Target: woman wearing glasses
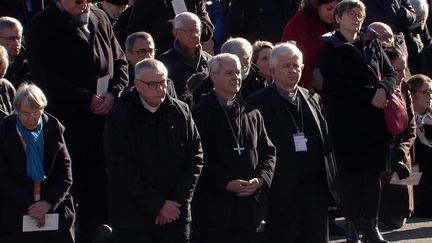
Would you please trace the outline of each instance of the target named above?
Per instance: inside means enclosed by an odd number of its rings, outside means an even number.
[[[0,125],[0,236],[0,242],[16,243],[25,242],[50,243],[69,243],[74,242],[72,226],[74,219],[74,213],[72,200],[68,193],[72,184],[71,163],[63,136],[64,128],[57,119],[44,112],[47,102],[46,97],[36,85],[24,83],[17,91],[13,104],[15,109],[15,113],[3,119]]]
[[[413,99],[414,110],[416,114],[417,129],[416,130],[417,137],[414,146],[414,160],[415,164],[418,164],[420,172],[424,172],[418,186],[414,186],[414,212],[416,216],[428,217],[432,217],[432,135],[432,111],[431,107],[432,91],[432,80],[426,75],[419,74],[411,77],[408,82],[411,87],[411,92]]]
[[[347,242],[360,242],[356,226],[362,230],[365,242],[385,242],[377,228],[377,218],[381,187],[380,182],[380,173],[384,171],[389,152],[390,138],[385,122],[383,108],[387,105],[387,100],[395,88],[397,75],[384,52],[377,38],[377,33],[368,28],[361,29],[366,13],[365,5],[359,0],[344,0],[337,5],[334,13],[335,19],[339,27],[335,32],[324,36],[322,39],[324,43],[320,68],[324,81],[324,87],[328,97],[327,107],[329,127],[334,145],[336,161],[338,166],[341,204],[341,208],[347,223]]]

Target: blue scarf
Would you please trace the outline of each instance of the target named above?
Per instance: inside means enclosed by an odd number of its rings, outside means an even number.
[[[29,130],[24,127],[20,120],[18,116],[16,116],[16,122],[18,130],[20,133],[26,144],[26,172],[27,176],[31,178],[33,181],[38,182],[45,181],[46,177],[44,173],[43,163],[44,159],[44,148],[43,127],[42,118],[37,127],[33,130]]]

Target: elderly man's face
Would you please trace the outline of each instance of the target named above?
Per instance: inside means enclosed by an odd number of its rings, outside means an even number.
[[[136,38],[133,45],[132,50],[127,50],[126,53],[126,58],[128,59],[132,66],[134,66],[140,61],[145,59],[146,58],[154,58],[155,54],[155,46],[153,42],[151,42],[145,38]]]
[[[0,45],[4,46],[6,49],[8,53],[10,60],[12,57],[12,59],[16,57],[20,53],[21,45],[21,34],[18,28],[17,27],[14,27],[10,28],[6,28],[0,29]]]
[[[272,76],[276,84],[284,89],[290,89],[295,88],[301,77],[303,66],[302,60],[296,55],[290,55],[287,54],[283,55],[279,55],[277,58],[277,63],[276,67],[271,68]]]
[[[201,29],[200,23],[195,21],[196,20],[188,20],[183,22],[183,23],[180,27],[176,28],[173,29],[173,33],[176,38],[179,42],[182,47],[186,49],[196,49],[199,45],[200,43]]]
[[[231,59],[227,59],[222,62],[221,69],[217,72],[213,72],[209,74],[214,84],[215,89],[217,93],[224,97],[232,97],[236,95],[239,91],[242,83],[240,72],[240,64],[235,61],[236,60]]]
[[[151,106],[155,107],[161,104],[164,100],[166,96],[167,90],[167,79],[166,75],[162,72],[156,70],[154,69],[149,68],[142,70],[141,74],[136,76],[135,82],[135,86],[141,97]]]
[[[70,14],[74,16],[77,16],[87,11],[87,4],[88,6],[87,0],[59,0],[62,5],[66,11]]]

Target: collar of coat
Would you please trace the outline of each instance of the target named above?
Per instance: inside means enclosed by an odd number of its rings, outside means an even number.
[[[339,47],[347,44],[352,45],[352,44],[346,41],[346,40],[340,32],[339,30],[335,30],[337,31],[329,32],[321,36],[321,40],[325,43],[329,43],[333,45],[335,47]],[[372,28],[366,27],[360,30],[359,36],[363,43],[363,45],[365,45],[373,40],[377,39],[379,35]]]
[[[217,110],[222,110],[222,107],[220,103],[214,90],[213,88],[211,91],[206,94],[202,95],[199,104],[201,106],[206,106],[212,109]],[[233,102],[238,104],[240,108],[240,113],[242,113],[244,111],[246,103],[243,99],[238,93],[236,97]]]

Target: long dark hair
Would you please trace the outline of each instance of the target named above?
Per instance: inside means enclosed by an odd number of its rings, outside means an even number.
[[[306,15],[310,17],[318,17],[318,6],[322,4],[326,4],[335,1],[335,0],[301,0],[299,9]],[[337,0],[339,2],[342,0]]]

